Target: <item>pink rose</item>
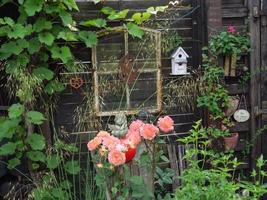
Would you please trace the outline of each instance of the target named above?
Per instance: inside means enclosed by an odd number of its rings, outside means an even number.
[[[115,149],[116,145],[119,144],[120,144],[120,140],[117,138],[113,136],[110,136],[102,138],[102,142],[103,146],[104,146],[110,151],[114,149]]]
[[[174,130],[174,122],[172,118],[168,116],[164,116],[166,117],[160,117],[158,120],[157,124],[161,131],[164,131],[162,132],[166,133],[170,132]]]
[[[95,137],[95,138],[88,142],[87,147],[89,151],[92,151],[96,149],[97,147],[98,149],[98,147],[101,143],[102,142],[101,138],[97,137]]]
[[[237,32],[235,26],[228,26],[227,31],[228,33],[235,34]]]
[[[124,164],[126,162],[126,158],[125,154],[117,150],[113,150],[109,152],[108,157],[108,161],[112,164],[116,166],[118,166]]]
[[[145,124],[142,129],[141,128],[140,135],[145,139],[150,140],[154,139],[159,132],[159,129],[155,126],[151,124]]]
[[[129,129],[132,131],[140,131],[141,127],[145,126],[144,125],[144,123],[140,120],[136,120],[134,121],[130,124]]]
[[[141,135],[140,137],[139,131],[134,131],[130,129],[129,129],[125,137],[127,142],[128,142],[128,145],[133,148],[136,147],[139,143],[140,145],[141,139]]]
[[[101,131],[97,134],[97,138],[98,137],[102,139],[106,137],[109,137],[111,135],[106,131]]]

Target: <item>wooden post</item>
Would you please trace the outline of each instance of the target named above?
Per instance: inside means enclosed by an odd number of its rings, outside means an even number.
[[[259,16],[260,6],[260,0],[248,0],[249,16],[249,24],[251,40],[251,47],[252,51],[250,53],[250,61],[251,73],[252,75],[250,84],[251,84],[250,90],[251,110],[251,126],[250,130],[251,130],[250,134],[251,138],[255,137],[256,131],[260,126],[260,121],[258,117],[256,115],[256,109],[259,108],[260,104],[260,64],[261,66],[260,59],[260,45],[261,47],[260,38],[260,20]],[[251,163],[250,163],[252,168],[255,168],[256,164],[256,160],[259,155],[260,155],[261,151],[261,138],[257,137],[253,145],[251,157]]]

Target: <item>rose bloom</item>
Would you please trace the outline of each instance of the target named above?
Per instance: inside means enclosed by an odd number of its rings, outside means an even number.
[[[145,124],[142,129],[141,128],[140,135],[145,139],[150,140],[154,139],[159,132],[159,129],[155,126],[152,124]]]
[[[133,131],[130,129],[129,129],[125,137],[127,142],[128,142],[128,145],[133,148],[134,148],[139,144],[140,144],[142,138],[141,137],[139,133],[139,131]]]
[[[120,143],[121,144],[117,144],[115,148],[116,150],[122,152],[126,152],[128,149],[126,144]]]
[[[140,120],[136,120],[134,121],[130,124],[129,129],[132,131],[140,131],[141,127],[145,126],[144,125],[144,123]]]
[[[108,155],[108,159],[109,163],[114,164],[112,165],[118,166],[124,164],[126,162],[126,158],[125,154],[117,150],[113,150],[111,151],[110,151]]]
[[[97,137],[95,137],[95,138],[88,142],[87,147],[89,151],[92,151],[96,149],[97,147],[98,149],[98,147],[101,143],[102,142],[101,138]]]
[[[108,151],[108,149],[104,146],[103,146],[99,149],[99,153],[101,156],[105,156]]]
[[[168,116],[164,116],[166,117],[161,117],[158,119],[158,123],[157,124],[161,131],[164,131],[162,132],[166,133],[170,132],[174,130],[174,122],[172,118]]]
[[[120,140],[117,138],[113,136],[110,136],[102,138],[102,142],[103,146],[105,146],[110,151],[114,149],[115,149],[116,145],[119,144],[120,144]]]
[[[233,34],[237,33],[236,32],[236,30],[235,26],[228,26],[227,32]]]
[[[99,137],[103,139],[104,137],[108,137],[111,135],[106,131],[100,131],[97,135],[97,137]]]

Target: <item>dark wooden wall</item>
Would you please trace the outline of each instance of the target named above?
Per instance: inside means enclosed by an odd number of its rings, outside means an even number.
[[[78,74],[84,79],[86,84],[78,90],[73,89],[68,86],[66,90],[60,95],[60,99],[58,103],[57,111],[55,119],[60,135],[69,138],[70,142],[79,141],[86,143],[88,139],[95,132],[92,130],[84,130],[82,131],[76,128],[76,123],[73,118],[75,113],[75,109],[82,104],[84,100],[83,96],[83,92],[86,88],[90,88],[90,84],[92,80],[91,67],[91,51],[78,44],[74,51],[76,51],[76,55],[85,63],[87,63],[88,67],[86,74]],[[163,18],[159,17],[153,20],[157,21],[172,20],[172,30],[176,31],[183,39],[183,43],[182,45],[190,56],[188,65],[191,70],[199,67],[201,58],[201,49],[203,45],[203,41],[205,28],[203,17],[203,1],[199,0],[187,0],[182,2],[185,7],[179,8],[175,12],[177,17],[174,19]],[[187,133],[194,121],[201,116],[197,111],[188,110],[183,112],[179,108],[180,104],[173,108],[168,108],[169,112],[167,114],[174,118],[175,122],[175,128],[176,134],[182,134]],[[159,6],[168,4],[169,1],[165,0],[158,1],[127,1],[111,2],[107,1],[103,6],[111,6],[117,8],[118,10],[128,8],[132,11],[142,11],[151,6]],[[80,13],[74,14],[76,21],[84,20],[88,18],[98,16],[97,8],[98,8],[87,2],[79,3]],[[165,84],[174,79],[170,74],[171,70],[170,55],[162,57],[162,64],[163,82]],[[111,121],[112,117],[110,118],[102,118],[101,120],[105,122],[108,120]],[[64,77],[71,77],[76,75],[67,74],[69,75],[63,74]],[[110,22],[117,26],[118,22]]]

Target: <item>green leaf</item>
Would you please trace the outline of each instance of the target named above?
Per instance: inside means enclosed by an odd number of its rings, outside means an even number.
[[[44,153],[40,151],[30,151],[28,152],[27,152],[26,156],[27,154],[27,157],[32,161],[37,162],[41,161],[39,162],[45,162],[46,157]]]
[[[80,169],[80,167],[78,161],[73,161],[74,160],[70,161],[67,161],[65,164],[65,170],[70,174],[71,174],[75,175],[79,173]]]
[[[62,31],[58,33],[57,39],[62,39],[66,41],[78,41],[77,36],[76,34],[70,31]]]
[[[36,21],[33,26],[33,30],[36,32],[40,32],[44,30],[48,30],[52,29],[52,24],[51,22],[46,20],[47,19],[43,17],[39,17]]]
[[[74,9],[78,11],[79,11],[79,9],[75,1],[76,0],[63,0],[62,3],[63,1],[65,5],[67,5],[70,10]]]
[[[51,33],[47,32],[42,32],[44,33],[40,33],[38,36],[40,42],[45,44],[49,46],[51,46],[53,43],[55,39],[55,38]]]
[[[20,127],[19,124],[21,120],[22,119],[15,118],[17,119],[7,120],[0,121],[0,141],[5,138],[11,139],[15,133],[16,133],[18,128]]]
[[[82,41],[85,42],[86,46],[90,48],[96,45],[98,40],[97,41],[97,36],[95,32],[87,31],[81,31],[80,33],[79,31],[79,36]]]
[[[8,35],[9,38],[13,38],[16,39],[21,38],[21,39],[25,37],[27,33],[27,31],[25,27],[20,24],[15,24],[15,25],[11,27],[7,35]]]
[[[130,34],[134,37],[137,37],[141,39],[144,34],[144,32],[140,27],[133,23],[130,22],[128,23],[125,25],[124,25],[127,29],[129,33]]]
[[[24,112],[25,111],[25,107],[22,105],[18,103],[19,104],[13,104],[8,110],[8,114],[9,118],[17,118],[21,116]]]
[[[38,37],[34,38],[30,40],[29,39],[29,43],[28,52],[31,54],[33,54],[39,51],[41,47],[41,43],[40,43],[38,38],[36,38]]]
[[[48,157],[47,158],[47,166],[48,168],[54,170],[52,169],[56,169],[59,165],[61,161],[61,160],[60,156],[56,155],[52,155]]]
[[[25,115],[27,116],[27,120],[32,123],[35,124],[40,125],[42,124],[44,120],[46,120],[42,113],[35,111],[30,111]]]
[[[146,12],[144,13],[140,14],[142,13],[137,13],[133,14],[131,18],[135,21],[135,23],[139,25],[148,20],[151,16],[151,14]]]
[[[88,20],[80,23],[81,25],[89,27],[92,26],[100,28],[105,27],[106,27],[107,23],[105,19],[103,19],[99,18],[99,19]]]
[[[116,12],[113,8],[109,7],[103,7],[100,11],[106,15],[109,15],[115,12]]]
[[[113,20],[119,19],[123,19],[126,18],[127,15],[129,11],[129,9],[125,9],[125,10],[120,11],[116,13],[117,12],[112,12],[108,17],[108,19]]]
[[[35,76],[39,79],[44,80],[48,80],[48,81],[52,79],[53,79],[54,75],[54,72],[47,68],[43,67],[37,67],[39,68],[35,68],[32,73]]]
[[[73,153],[77,153],[78,152],[78,148],[73,144],[65,144],[62,148],[66,151]]]
[[[30,16],[34,16],[36,12],[40,12],[42,9],[42,7],[45,1],[41,0],[26,0],[24,4],[23,3],[26,13]]]
[[[8,163],[7,168],[9,169],[13,169],[22,163],[21,162],[18,158],[14,158],[9,160],[8,159]]]
[[[0,156],[14,155],[13,154],[15,153],[16,149],[16,143],[9,142],[1,146],[0,151]]]
[[[50,81],[45,87],[45,92],[46,92],[51,95],[52,94],[55,92],[62,92],[65,88],[64,84],[56,80],[52,80],[54,81]]]
[[[42,135],[38,134],[31,134],[31,136],[30,134],[26,140],[26,142],[30,145],[33,150],[43,150],[45,147],[45,139]]]
[[[72,59],[72,54],[69,48],[69,47],[66,46],[60,47],[55,46],[51,48],[52,58],[54,59],[58,59],[62,60],[62,62],[66,64],[68,61]]]
[[[59,14],[60,17],[62,21],[65,26],[69,24],[72,24],[73,22],[71,14],[65,11],[61,11]]]
[[[5,58],[7,58],[13,54],[18,55],[22,52],[24,48],[27,48],[29,44],[28,43],[27,41],[23,39],[20,39],[16,41],[7,42],[2,45],[0,49],[0,53],[2,53],[6,54]]]

